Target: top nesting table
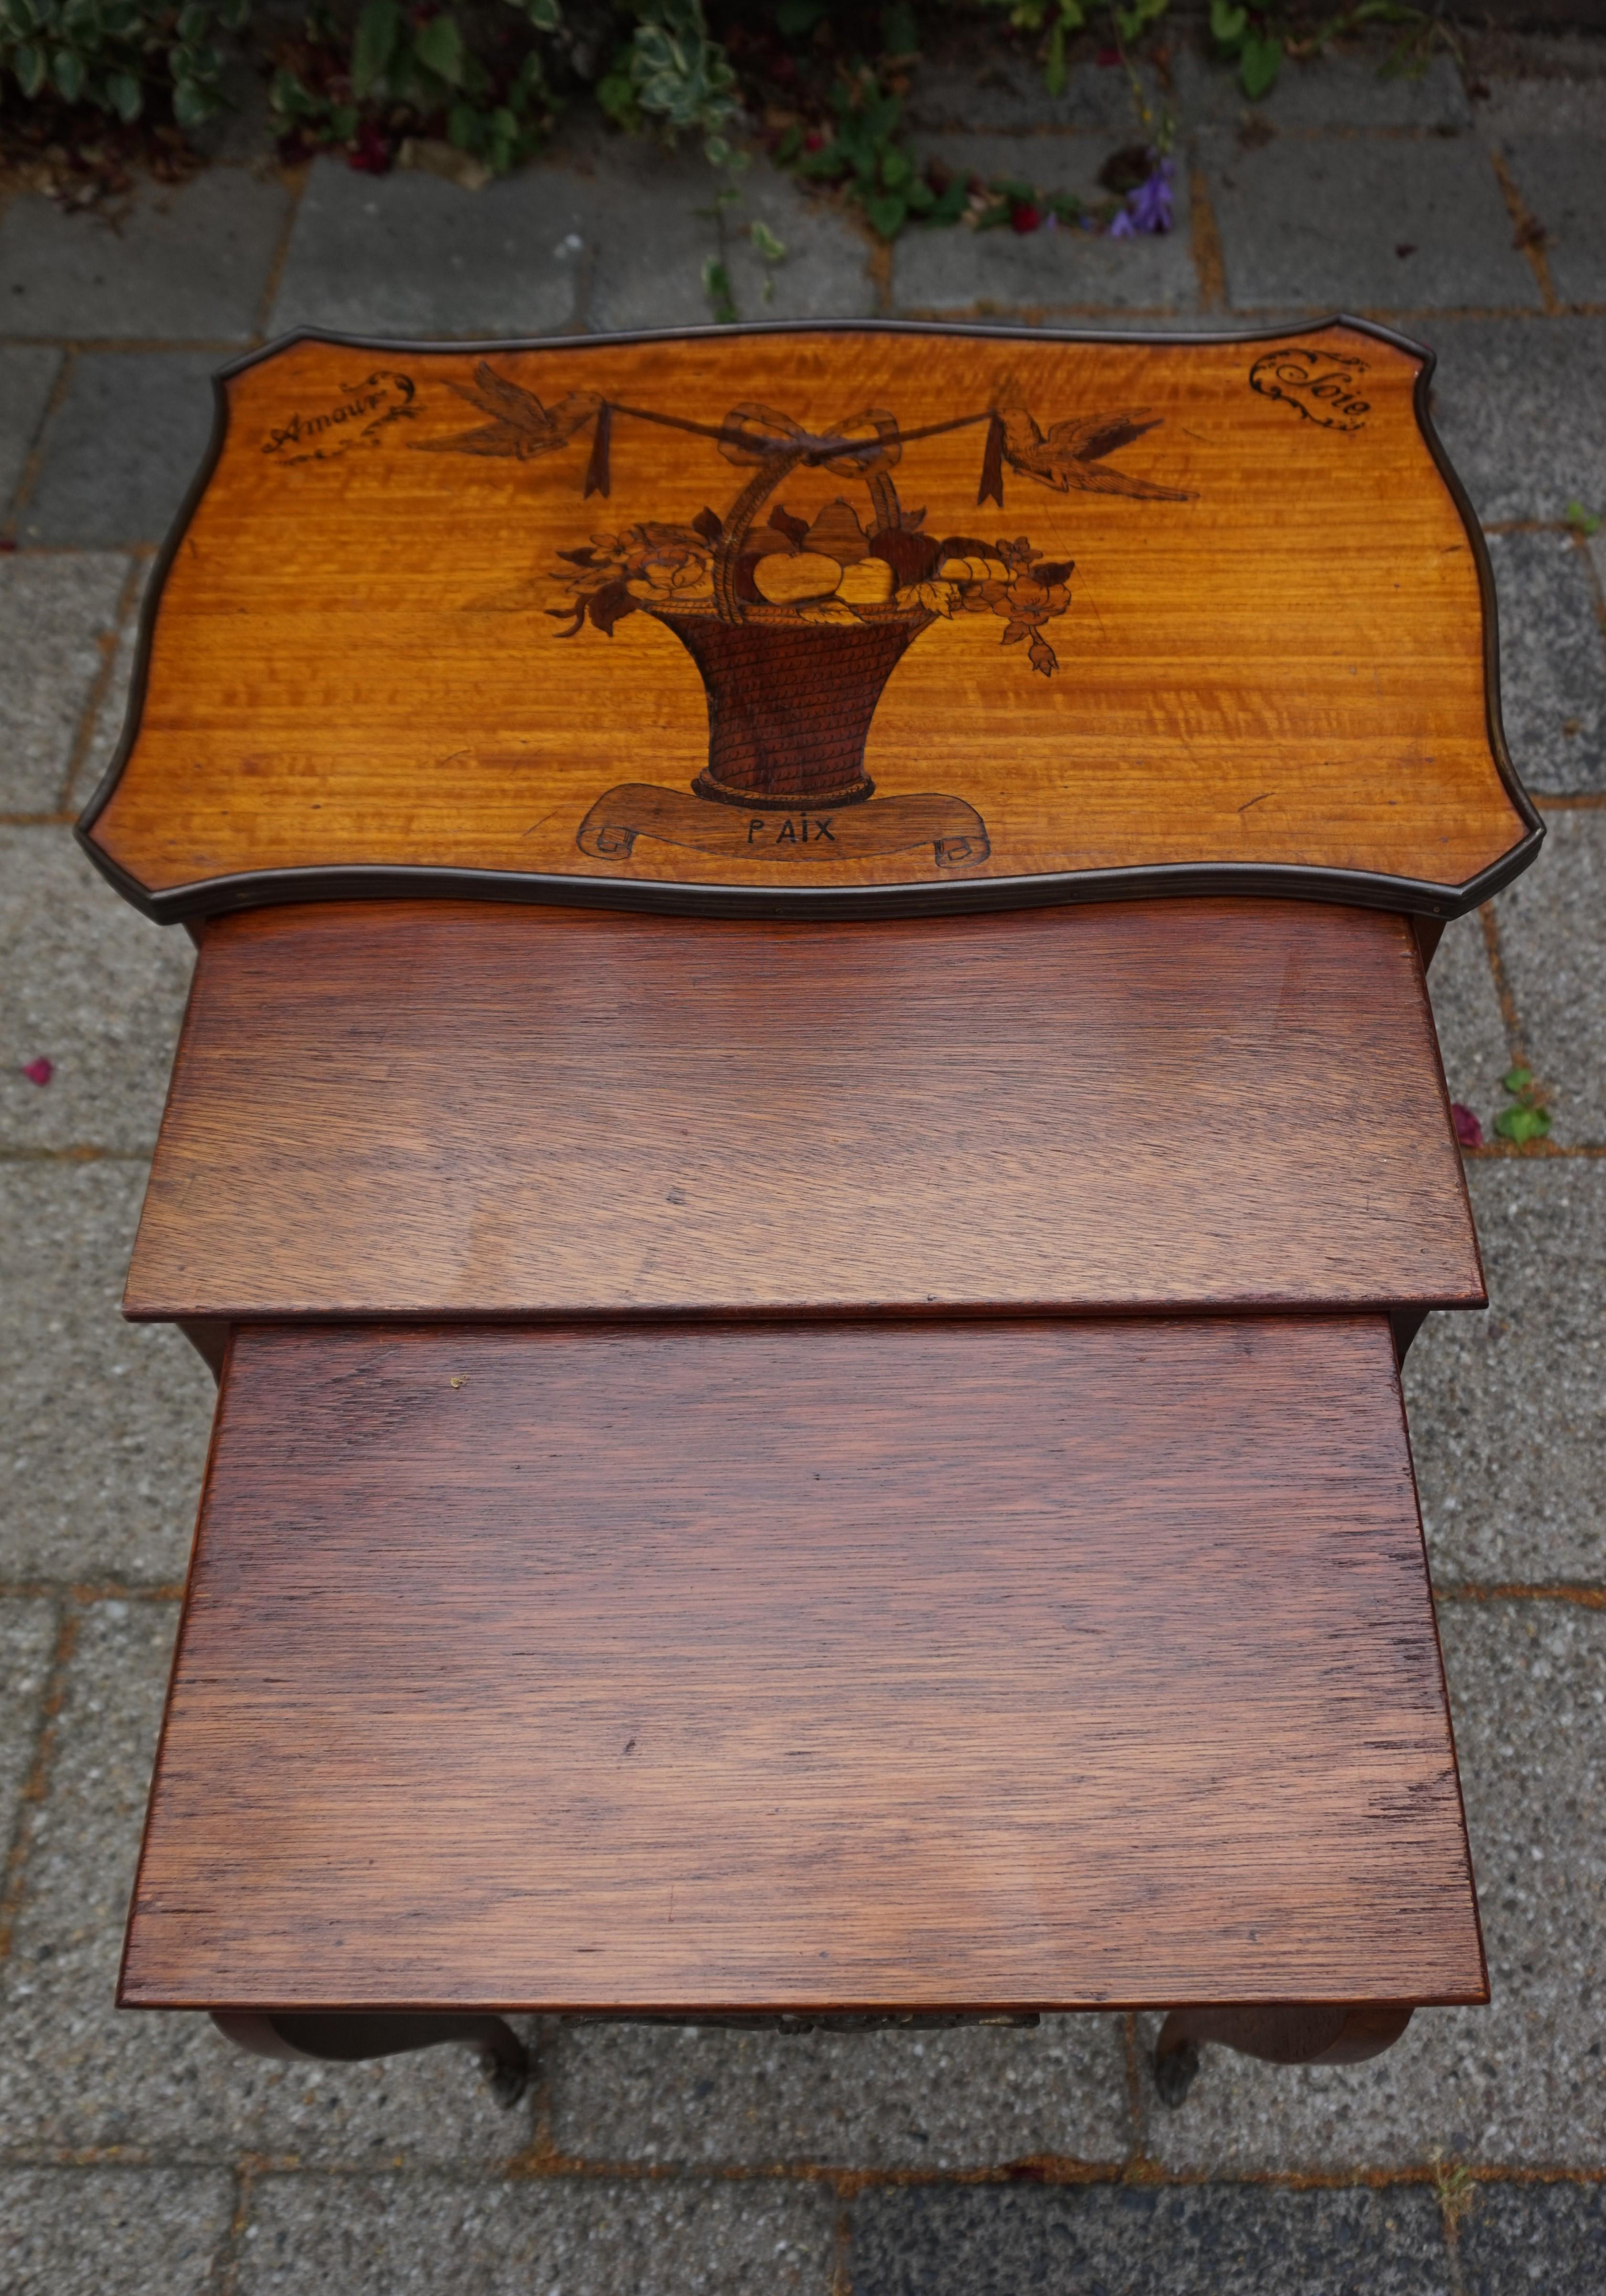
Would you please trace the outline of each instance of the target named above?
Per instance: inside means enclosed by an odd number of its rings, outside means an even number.
[[[449,350],[297,338],[224,372],[213,454],[161,567],[127,740],[82,824],[89,851],[132,900],[162,920],[331,892],[468,894],[717,912],[919,913],[1152,891],[1298,893],[1448,916],[1483,899],[1532,857],[1540,827],[1508,766],[1494,706],[1487,564],[1425,416],[1426,353],[1349,321],[1270,337],[1124,341],[865,324]]]

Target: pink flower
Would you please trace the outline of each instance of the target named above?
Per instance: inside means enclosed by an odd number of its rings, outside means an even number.
[[[35,1085],[42,1087],[49,1085],[54,1073],[53,1064],[48,1058],[40,1057],[21,1067],[20,1073]]]

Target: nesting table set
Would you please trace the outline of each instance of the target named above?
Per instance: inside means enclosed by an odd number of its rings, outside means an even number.
[[[506,2014],[855,2028],[1158,2007],[1160,2093],[1176,2101],[1210,2040],[1282,2062],[1352,2061],[1389,2046],[1417,2006],[1488,1997],[1397,1366],[1427,1311],[1483,1306],[1483,1282],[1423,979],[1439,929],[1526,866],[1541,833],[1500,737],[1487,564],[1427,416],[1428,353],[1351,320],[1276,334],[1178,340],[834,324],[463,348],[292,337],[220,375],[215,443],[152,584],[127,734],[79,834],[109,878],[150,917],[188,923],[200,953],[124,1307],[184,1329],[219,1375],[218,1406],[119,1994],[129,2008],[205,2010],[247,2047],[343,2059],[467,2040],[515,2095],[525,2054]]]

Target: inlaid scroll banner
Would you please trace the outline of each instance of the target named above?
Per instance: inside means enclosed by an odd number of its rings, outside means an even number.
[[[161,918],[322,892],[444,892],[727,911],[910,912],[1159,890],[1283,891],[1453,914],[1485,898],[1532,857],[1541,829],[1506,755],[1497,715],[1492,594],[1481,543],[1425,414],[1430,353],[1348,320],[1303,331],[1169,341],[835,324],[459,349],[298,336],[224,371],[212,453],[152,584],[126,738],[79,834],[128,898]]]

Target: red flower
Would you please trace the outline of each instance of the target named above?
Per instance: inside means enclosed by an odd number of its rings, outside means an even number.
[[[1011,227],[1017,234],[1027,235],[1039,229],[1043,221],[1042,212],[1035,205],[1026,202],[1019,202],[1012,207],[1010,217]]]
[[[393,157],[390,143],[377,124],[372,121],[364,121],[359,127],[355,144],[348,152],[348,164],[355,171],[381,175],[389,171]]]
[[[23,1066],[20,1071],[29,1081],[41,1087],[49,1085],[54,1073],[53,1064],[48,1058],[41,1057]]]
[[[1462,1147],[1477,1148],[1483,1144],[1484,1137],[1479,1118],[1471,1109],[1459,1103],[1453,1103],[1451,1111],[1456,1137]]]

